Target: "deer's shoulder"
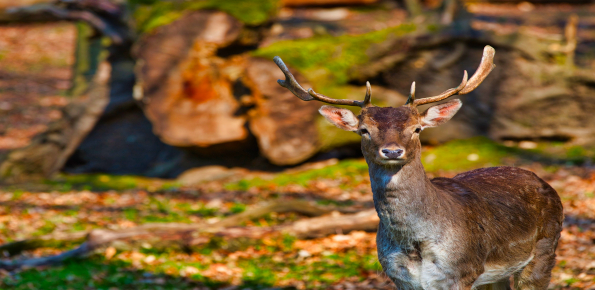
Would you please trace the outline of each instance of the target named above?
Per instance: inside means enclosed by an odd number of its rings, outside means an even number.
[[[524,200],[531,200],[535,201],[540,199],[544,196],[548,196],[556,193],[549,185],[534,173],[530,171],[515,167],[502,166],[502,167],[481,168],[461,173],[452,178],[436,178],[431,181],[436,187],[449,192],[455,192],[458,197],[462,195],[467,199],[474,199],[472,198],[487,199],[492,201],[515,196]]]
[[[451,179],[463,185],[480,196],[486,198],[492,202],[501,201],[504,199],[505,203],[516,203],[524,207],[528,204],[532,204],[541,202],[550,203],[557,203],[559,198],[555,190],[547,183],[534,173],[530,171],[515,167],[504,167],[483,168],[461,173]]]

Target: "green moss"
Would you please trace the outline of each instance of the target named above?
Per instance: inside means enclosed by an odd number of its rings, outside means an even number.
[[[179,210],[183,212],[188,215],[195,215],[203,217],[213,217],[217,215],[218,209],[216,208],[207,207],[204,203],[200,202],[194,202],[190,203],[180,203],[176,205],[176,210]]]
[[[565,280],[564,281],[568,286],[570,286],[575,283],[581,281],[581,279],[573,277]]]
[[[569,144],[558,141],[548,142],[538,142],[536,148],[526,151],[538,155],[537,161],[548,164],[555,164],[578,165],[582,164],[590,160],[593,161],[595,154],[595,148],[591,147],[587,147]]]
[[[128,220],[133,221],[137,221],[139,215],[138,210],[137,210],[133,208],[128,208],[124,210],[124,217]]]
[[[0,289],[28,290],[33,289],[53,289],[57,290],[76,289],[111,289],[111,287],[118,289],[191,289],[197,285],[181,277],[173,277],[162,275],[155,275],[136,270],[128,270],[128,264],[121,262],[107,263],[101,258],[94,257],[89,259],[81,260],[72,260],[67,262],[61,266],[42,269],[32,269],[9,275],[0,278]]]
[[[246,205],[241,203],[234,203],[230,208],[230,212],[233,214],[237,214],[245,211],[246,207]]]
[[[588,151],[588,150],[581,146],[572,146],[566,150],[566,158],[571,159],[581,159],[585,157],[590,155]]]
[[[355,250],[350,250],[344,253],[328,255],[317,261],[310,263],[302,263],[292,262],[287,265],[290,269],[288,274],[283,278],[296,279],[303,281],[308,289],[325,289],[330,284],[352,277],[361,277],[362,272],[379,272],[383,270],[378,262],[376,255],[368,254],[358,254]],[[261,263],[268,266],[264,266],[262,270],[268,270],[267,268],[276,269],[270,266],[275,266],[279,267],[283,265],[276,263]],[[257,263],[260,261],[253,261]]]
[[[279,7],[279,0],[203,0],[181,1],[134,0],[129,0],[130,3],[133,8],[133,14],[137,24],[137,28],[141,33],[149,32],[157,27],[171,23],[179,18],[188,11],[207,9],[213,9],[223,11],[233,16],[243,23],[250,25],[258,25],[263,23],[275,15]]]
[[[47,220],[45,220],[43,225],[37,229],[37,231],[32,235],[37,236],[42,236],[51,233],[56,228],[56,224],[54,222]]]
[[[69,191],[74,188],[79,189],[86,189],[109,190],[109,189],[120,190],[132,189],[137,187],[139,178],[130,176],[115,176],[104,174],[80,174],[76,175],[63,175],[51,180],[46,180],[45,183],[56,187],[63,191]]]
[[[497,143],[485,137],[476,137],[468,139],[451,141],[437,147],[428,149],[422,149],[422,161],[427,172],[446,171],[459,171],[477,168],[502,165],[504,157],[513,157],[518,153],[518,149],[510,148]]]
[[[44,180],[45,184],[50,186],[51,189],[65,192],[73,190],[114,190],[121,191],[133,189],[145,189],[155,191],[172,191],[176,190],[181,186],[178,182],[146,177],[121,175],[97,174],[63,174],[51,179]]]
[[[368,167],[364,160],[342,160],[337,164],[322,168],[310,170],[302,172],[292,173],[284,173],[278,174],[270,179],[257,178],[245,179],[235,182],[226,184],[226,188],[229,190],[240,190],[244,191],[254,187],[259,188],[266,188],[276,186],[296,185],[307,186],[309,183],[318,179],[325,179],[350,178],[354,182],[360,182],[368,171]]]
[[[556,142],[543,142],[537,143],[535,149],[522,149],[518,147],[508,147],[493,141],[485,137],[476,137],[468,139],[455,140],[433,148],[426,148],[422,149],[422,161],[427,172],[446,171],[462,171],[484,167],[507,165],[515,165],[522,163],[539,162],[546,165],[545,169],[552,172],[557,170],[557,165],[575,165],[583,163],[587,160],[592,159],[595,154],[593,149],[587,148],[580,146],[574,146]]]
[[[380,43],[392,37],[401,37],[406,34],[414,32],[417,28],[412,24],[404,24],[402,25],[368,33],[357,35],[346,35],[337,37],[327,36],[323,36],[305,39],[282,41],[274,43],[269,46],[254,51],[253,55],[271,59],[275,56],[280,56],[284,62],[308,76],[310,80],[322,85],[341,85],[347,83],[348,79],[349,69],[357,65],[363,65],[369,62],[367,51],[372,45]]]

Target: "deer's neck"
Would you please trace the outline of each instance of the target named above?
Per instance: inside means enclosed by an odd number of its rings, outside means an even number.
[[[379,165],[373,162],[368,162],[374,201],[375,206],[381,221],[387,229],[391,229],[396,231],[417,232],[416,228],[426,226],[430,218],[434,202],[437,201],[436,196],[436,190],[426,175],[419,156],[406,165],[390,167]]]

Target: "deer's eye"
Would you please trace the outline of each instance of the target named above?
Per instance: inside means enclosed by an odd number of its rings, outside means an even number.
[[[421,132],[421,128],[416,128],[414,132],[416,133],[420,133]]]
[[[362,135],[369,134],[369,131],[366,129],[362,128],[361,130],[360,128],[360,134]]]

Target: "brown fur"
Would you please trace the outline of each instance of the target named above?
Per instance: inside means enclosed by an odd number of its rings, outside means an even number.
[[[439,125],[449,120],[460,107],[460,101],[456,100],[436,106],[421,114],[412,105],[393,108],[365,107],[357,118],[359,122],[356,126],[344,116],[352,112],[326,106],[320,111],[330,121],[344,129],[358,132],[362,137],[362,151],[369,165],[375,204],[381,221],[378,236],[378,249],[380,261],[387,274],[400,289],[471,289],[509,289],[508,277],[514,275],[516,289],[546,289],[555,261],[555,250],[562,226],[563,216],[561,202],[555,190],[532,172],[512,167],[483,168],[462,173],[452,178],[442,178],[428,179],[421,163],[421,144],[415,129]],[[404,150],[404,155],[397,159],[383,157],[381,151],[387,148]]]

